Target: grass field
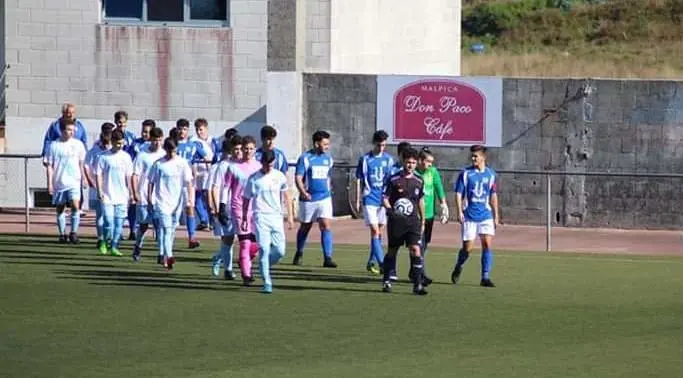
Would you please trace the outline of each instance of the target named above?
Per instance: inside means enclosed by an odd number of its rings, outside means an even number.
[[[365,247],[337,246],[336,254],[341,270],[322,270],[317,246],[311,246],[303,267],[277,266],[273,296],[258,294],[259,286],[248,288],[209,277],[209,256],[215,244],[205,243],[201,252],[178,250],[179,261],[173,273],[163,271],[149,258],[134,266],[127,258],[99,257],[86,244],[76,247],[52,244],[53,237],[25,237],[0,235],[0,376],[15,377],[486,377],[667,377],[680,376],[680,362],[683,358],[683,258],[639,257],[502,252],[496,254],[493,277],[499,288],[485,290],[478,285],[479,257],[476,253],[466,267],[462,283],[455,287],[447,283],[454,256],[445,250],[432,250],[427,265],[436,281],[427,297],[412,296],[407,282],[396,286],[393,294],[381,294],[379,280],[364,273]],[[406,276],[407,256],[401,256],[401,276]]]

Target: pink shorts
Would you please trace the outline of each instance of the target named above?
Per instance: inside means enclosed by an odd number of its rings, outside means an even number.
[[[252,213],[248,213],[248,230],[246,231],[242,230],[242,219],[243,221],[242,213],[237,214],[233,213],[232,216],[232,220],[236,231],[236,235],[244,235],[253,234],[255,231],[254,218]]]

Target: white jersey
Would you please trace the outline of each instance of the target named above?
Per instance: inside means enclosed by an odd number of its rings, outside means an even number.
[[[86,151],[82,141],[72,138],[65,141],[60,140],[50,143],[46,156],[44,158],[44,163],[49,164],[53,170],[52,186],[55,193],[67,190],[80,189],[82,180],[81,165],[85,161]]]
[[[244,189],[243,196],[246,199],[251,199],[254,214],[269,215],[279,215],[283,213],[281,197],[281,193],[288,191],[287,179],[285,175],[280,171],[276,169],[272,169],[269,173],[265,174],[260,170],[250,176]]]
[[[99,158],[97,168],[97,174],[102,176],[102,187],[100,188],[102,196],[102,203],[112,205],[124,205],[128,204],[130,198],[128,189],[133,170],[133,164],[130,155],[122,149],[115,152],[110,150],[102,154]]]
[[[209,190],[215,187],[219,190],[219,203],[224,204],[229,204],[230,199],[229,195],[230,191],[229,187],[225,185],[225,176],[231,164],[235,164],[230,160],[222,160],[211,167],[210,180],[209,178],[210,185]]]
[[[201,163],[195,163],[196,171],[195,184],[197,189],[205,190],[210,189],[210,182],[209,175],[211,164],[203,162]],[[207,141],[202,139],[196,136],[192,138],[191,137],[191,141],[201,144],[203,149],[206,153],[205,159],[209,161],[213,160],[213,152],[211,143],[212,141],[210,137]]]
[[[148,205],[148,195],[149,175],[153,165],[155,162],[164,157],[165,153],[163,149],[159,148],[156,152],[149,152],[149,150],[139,152],[134,162],[133,173],[138,179],[137,186],[137,194],[140,205]]]
[[[100,156],[105,152],[109,150],[109,147],[102,145],[100,141],[97,141],[90,150],[86,154],[84,163],[87,168],[86,174],[89,174],[89,178],[95,187],[89,187],[89,199],[97,199],[96,178],[96,173],[98,161]]]
[[[179,156],[175,156],[172,160],[165,157],[159,160],[153,165],[149,175],[149,183],[153,185],[152,200],[152,204],[155,210],[165,214],[173,214],[183,209],[183,193],[192,181],[192,172],[190,166],[186,160]]]

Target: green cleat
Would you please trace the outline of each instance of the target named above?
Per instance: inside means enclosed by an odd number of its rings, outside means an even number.
[[[98,244],[98,249],[101,255],[106,255],[108,254],[108,250],[105,242],[103,241],[99,241]]]
[[[110,254],[113,256],[120,257],[124,255],[119,251],[119,249],[114,247],[110,250]]]

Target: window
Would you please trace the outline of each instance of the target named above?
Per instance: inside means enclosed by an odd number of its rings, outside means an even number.
[[[226,25],[229,20],[229,13],[228,0],[104,0],[102,8],[104,22],[137,22],[169,24],[189,24]]]

